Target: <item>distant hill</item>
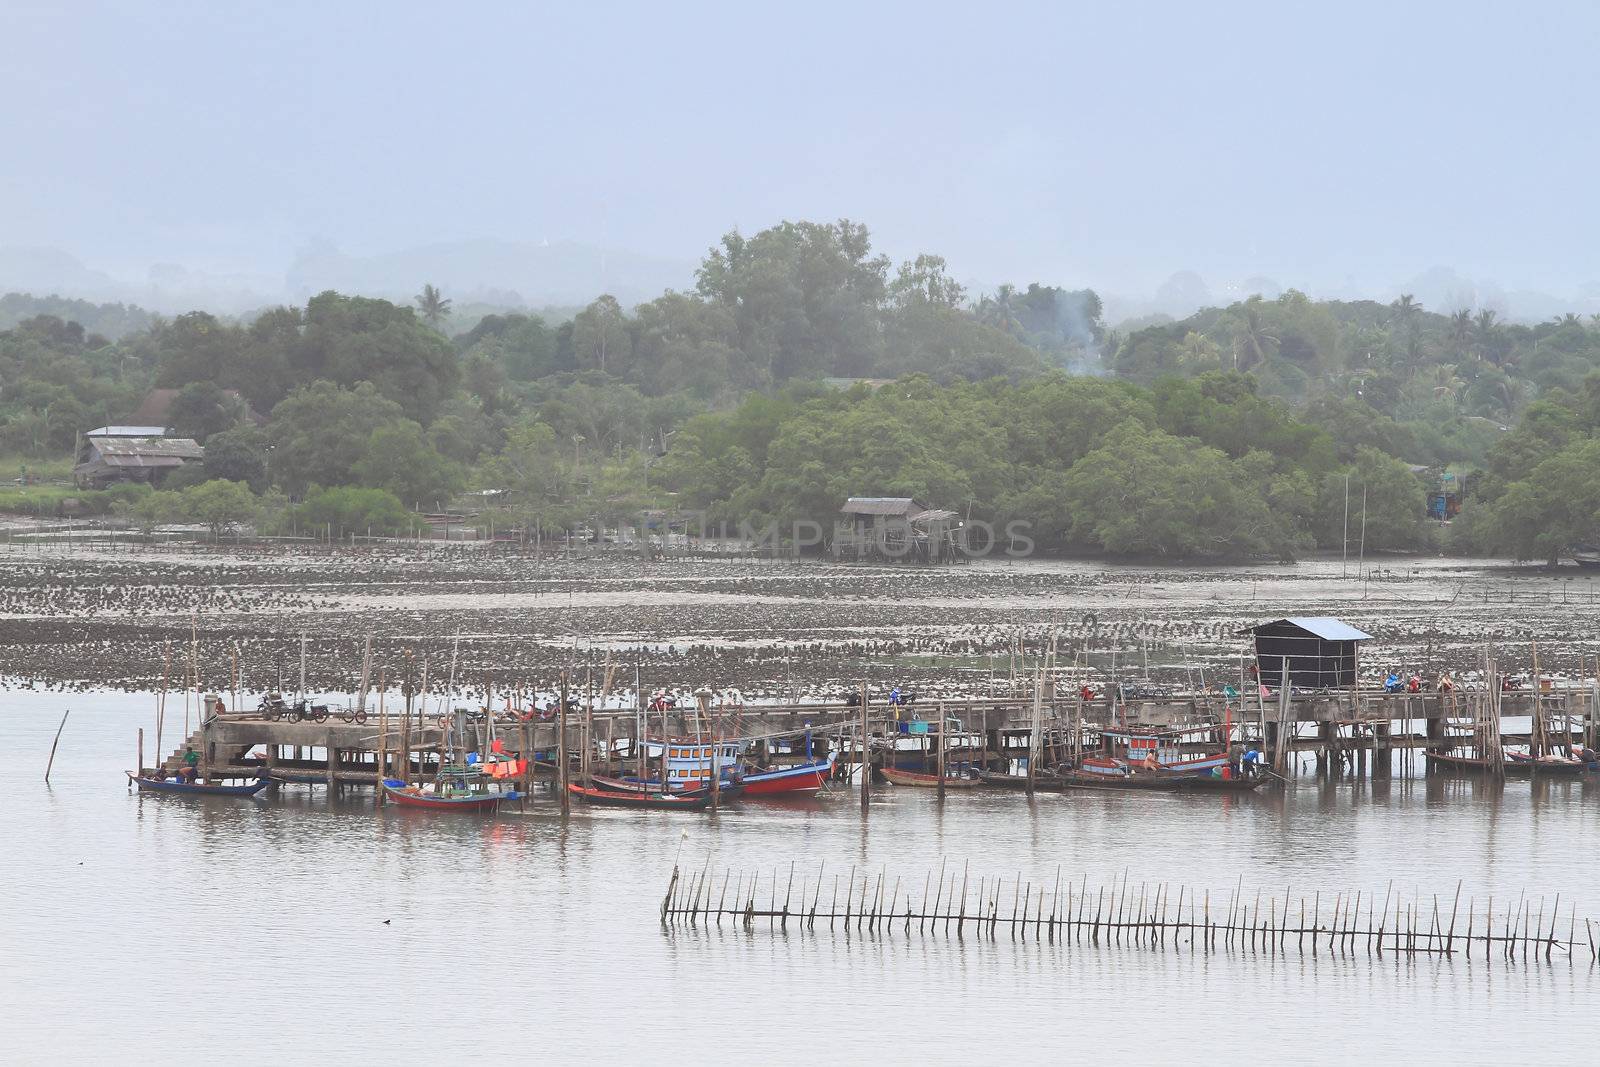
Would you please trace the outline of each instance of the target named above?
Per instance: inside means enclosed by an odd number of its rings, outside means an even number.
[[[40,315],[52,315],[67,321],[77,321],[89,334],[97,334],[114,341],[128,334],[147,328],[154,319],[152,313],[138,306],[119,303],[100,303],[51,295],[35,296],[29,293],[9,292],[0,296],[0,331],[9,330],[23,320]]]
[[[409,303],[424,283],[434,284],[459,303],[478,301],[494,304],[585,305],[604,292],[616,296],[625,306],[653,299],[666,289],[686,289],[694,283],[693,263],[653,258],[634,253],[566,242],[546,244],[492,240],[476,240],[419,246],[373,256],[351,256],[325,244],[301,252],[287,274],[286,285],[291,298],[301,300],[327,289],[378,296]]]
[[[74,297],[99,300],[126,299],[125,286],[108,274],[90,268],[68,252],[52,248],[8,246],[0,248],[0,292],[11,291],[34,293],[61,293]]]

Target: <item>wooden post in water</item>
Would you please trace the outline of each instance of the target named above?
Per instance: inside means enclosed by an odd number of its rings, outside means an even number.
[[[859,760],[858,764],[860,776],[860,802],[863,813],[867,813],[870,797],[870,762],[868,757],[869,735],[869,716],[868,687],[866,681],[860,684],[861,711]]]
[[[1035,664],[1035,681],[1029,734],[1028,763],[1026,785],[1026,793],[1031,798],[1034,794],[1036,765],[1041,751],[1042,707],[1042,690],[1043,682],[1042,665]]]
[[[586,685],[586,702],[583,732],[583,747],[580,764],[585,788],[592,788],[593,735],[595,690],[594,685],[592,662],[591,662]]]
[[[560,703],[557,720],[557,741],[556,748],[558,779],[562,815],[570,814],[570,793],[568,780],[569,772],[566,745],[568,682],[567,671],[563,669],[560,675],[559,698]],[[663,777],[665,773],[665,762],[663,758]]]
[[[388,755],[388,744],[387,739],[388,723],[386,705],[384,697],[385,683],[385,674],[380,670],[378,702],[379,733],[375,773],[376,805],[382,807],[386,802],[387,794],[382,784],[386,776],[386,766]]]
[[[708,748],[709,756],[711,809],[714,813],[719,809],[720,799],[720,742],[713,734]]]
[[[70,707],[64,713],[53,740],[49,758],[44,776],[44,782],[48,786],[54,758],[61,734],[70,712]],[[142,776],[144,772],[143,749],[143,729],[139,728],[138,758],[137,773]]]
[[[945,797],[946,783],[947,750],[946,731],[947,721],[944,702],[940,702],[937,706],[938,715],[937,762],[937,773],[938,777],[937,796],[941,802]]]
[[[326,780],[330,796],[335,795],[338,791],[337,771],[338,759],[338,750],[336,746],[334,729],[330,728],[325,739],[327,762]]]

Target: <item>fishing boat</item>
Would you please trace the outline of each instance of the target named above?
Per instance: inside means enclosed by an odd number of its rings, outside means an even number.
[[[202,784],[141,776],[128,771],[128,776],[137,786],[140,792],[198,795],[247,797],[256,795],[273,784],[274,780],[265,776],[245,785]]]
[[[979,783],[984,787],[1026,790],[1030,783],[1026,775],[985,771],[980,771],[978,777]],[[1046,770],[1035,773],[1032,784],[1035,791],[1061,791],[1066,787],[1055,770]]]
[[[709,807],[712,799],[708,788],[705,792],[685,793],[638,792],[630,790],[616,790],[584,785],[574,782],[568,785],[569,793],[584,802],[598,806],[642,810],[663,810],[702,811]]]
[[[898,786],[937,788],[940,783],[940,775],[909,771],[884,766],[879,771],[887,781]],[[983,784],[980,778],[957,776],[946,774],[943,780],[945,788],[974,788]]]
[[[1051,780],[1056,789],[1086,789],[1213,793],[1254,791],[1268,780],[1266,775],[1244,775],[1236,774],[1177,772],[1158,770],[1130,770],[1122,775],[1066,770],[1057,773]],[[1041,788],[1036,779],[1035,788]]]
[[[666,766],[666,792],[694,792],[703,788],[709,790],[714,759],[724,789],[729,789],[739,781],[739,744],[734,741],[669,741],[647,741],[643,747],[647,757],[655,763],[657,772],[664,758]],[[642,774],[631,779],[656,791],[660,791],[660,779],[644,778]]]
[[[496,791],[487,789],[482,783],[471,781],[471,776],[446,773],[432,788],[416,785],[409,785],[400,779],[386,778],[381,783],[387,797],[400,806],[433,811],[476,812],[492,811],[502,802],[520,798],[521,794],[513,790]]]
[[[1537,775],[1574,776],[1593,768],[1582,760],[1560,756],[1544,756],[1536,759],[1528,754],[1507,752],[1502,761],[1502,773],[1508,777],[1531,777]],[[1425,751],[1425,759],[1429,767],[1442,773],[1471,774],[1485,774],[1494,772],[1493,763],[1484,757]]]
[[[1230,762],[1227,752],[1192,755],[1182,751],[1184,736],[1190,734],[1214,734],[1215,726],[1197,728],[1162,730],[1108,729],[1101,732],[1101,748],[1098,753],[1080,759],[1077,769],[1078,773],[1119,778],[1126,777],[1133,769],[1184,774],[1210,775],[1221,771],[1226,778]]]
[[[766,770],[748,771],[742,776],[742,796],[749,797],[799,793],[818,793],[823,789],[834,768],[837,753],[831,752],[824,760],[813,760],[787,767]]]
[[[649,794],[661,792],[659,780],[597,775],[590,775],[592,784],[604,791]],[[738,796],[743,790],[742,779],[725,779],[719,786],[720,799],[726,800]],[[711,796],[711,786],[707,784],[690,789],[673,791],[672,795],[686,797]]]
[[[1506,751],[1506,772],[1511,775],[1524,776],[1551,774],[1556,775],[1576,775],[1595,768],[1582,759],[1554,753],[1549,753],[1536,757],[1528,753],[1513,751]]]
[[[1481,757],[1437,752],[1425,749],[1424,754],[1426,765],[1431,769],[1447,773],[1488,773],[1494,768],[1489,761]]]

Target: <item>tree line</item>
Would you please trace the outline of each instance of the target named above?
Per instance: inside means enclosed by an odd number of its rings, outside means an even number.
[[[1366,492],[1369,548],[1419,549],[1435,536],[1421,520],[1426,485],[1407,465],[1475,471],[1461,547],[1514,545],[1506,530],[1483,519],[1488,507],[1534,474],[1510,458],[1536,426],[1564,426],[1559,451],[1588,439],[1581,415],[1586,378],[1600,363],[1600,327],[1573,317],[1534,326],[1501,323],[1491,312],[1432,313],[1406,297],[1394,302],[1317,302],[1293,291],[1120,332],[1107,329],[1098,295],[1034,284],[969,295],[937,254],[895,263],[874,251],[865,226],[788,222],[748,236],[732,231],[704,256],[693,287],[628,309],[604,295],[560,322],[516,309],[488,313],[452,332],[452,301],[430,284],[411,305],[331,292],[233,322],[200,311],[137,325],[135,310],[107,308],[102,317],[124,326],[113,339],[60,314],[62,301],[22,318],[25,302],[6,297],[15,324],[0,333],[0,441],[14,456],[60,455],[86,427],[123,420],[152,386],[177,390],[168,422],[208,446],[205,464],[178,472],[142,513],[148,518],[202,510],[190,490],[218,480],[245,487],[261,521],[312,519],[293,510],[343,490],[341,526],[403,526],[406,512],[442,507],[465,488],[508,489],[504,523],[537,522],[556,530],[658,508],[691,507],[733,519],[831,519],[845,495],[910,495],[986,518],[1033,522],[1039,543],[1056,550],[1193,558],[1293,555],[1341,541],[1345,479]],[[1504,514],[1542,515],[1549,493],[1532,503],[1514,495]]]

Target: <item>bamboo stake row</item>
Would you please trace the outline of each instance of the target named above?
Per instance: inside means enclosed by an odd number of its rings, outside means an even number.
[[[1042,940],[1200,952],[1222,951],[1382,956],[1454,955],[1528,962],[1583,959],[1600,963],[1593,920],[1584,918],[1584,939],[1578,939],[1576,908],[1569,901],[1563,929],[1560,895],[1546,913],[1546,901],[1522,897],[1498,911],[1491,896],[1481,911],[1470,898],[1463,909],[1459,881],[1446,914],[1437,895],[1405,897],[1390,884],[1382,895],[1339,892],[1327,907],[1314,892],[1308,916],[1306,896],[1246,894],[1241,880],[1214,908],[1211,891],[1154,882],[1133,883],[1125,871],[1108,886],[1063,880],[1059,866],[1048,884],[1017,876],[973,879],[966,863],[957,872],[944,863],[928,872],[918,901],[911,886],[882,868],[875,873],[851,868],[842,884],[821,865],[812,873],[794,865],[749,873],[712,870],[709,858],[699,870],[683,871],[675,864],[659,912],[665,927],[722,925],[724,918],[751,931],[764,919],[772,929],[851,931],[981,937]]]

